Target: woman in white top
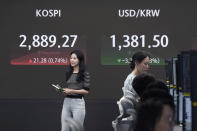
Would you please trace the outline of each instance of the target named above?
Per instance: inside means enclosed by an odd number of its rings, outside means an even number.
[[[150,55],[147,53],[143,51],[139,51],[135,53],[134,54],[132,57],[132,59],[130,63],[130,67],[132,71],[131,72],[127,77],[124,83],[124,85],[122,89],[123,91],[123,95],[126,96],[127,92],[133,92],[135,93],[132,87],[132,82],[135,77],[140,74],[147,72],[147,71],[149,68],[150,59]]]
[[[112,121],[112,127],[113,127],[115,131],[132,131],[133,127],[133,121],[135,120],[136,116],[135,106],[139,101],[139,96],[136,92],[132,86],[133,80],[135,77],[143,73],[147,72],[147,71],[149,68],[150,59],[150,55],[147,53],[143,51],[139,51],[135,53],[134,54],[130,63],[131,72],[127,77],[124,83],[124,85],[122,89],[123,91],[123,96],[118,102],[118,103],[120,114],[116,119],[117,120]],[[127,124],[125,124],[125,120]]]

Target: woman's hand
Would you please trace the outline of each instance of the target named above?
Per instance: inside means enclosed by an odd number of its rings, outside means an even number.
[[[63,92],[67,95],[68,95],[72,94],[73,89],[65,88]]]

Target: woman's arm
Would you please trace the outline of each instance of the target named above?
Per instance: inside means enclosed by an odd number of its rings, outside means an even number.
[[[75,90],[73,89],[65,88],[64,91],[64,93],[69,94],[67,95],[72,94],[80,94],[85,95],[89,93],[90,92],[84,89]]]

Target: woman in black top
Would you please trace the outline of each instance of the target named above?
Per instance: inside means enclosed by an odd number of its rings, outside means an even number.
[[[69,68],[70,68],[66,74],[66,78],[67,88],[64,88],[64,92],[66,96],[64,100],[62,111],[61,124],[62,122],[62,131],[70,131],[70,126],[69,128],[68,120],[71,119],[81,126],[83,126],[84,121],[85,117],[85,102],[83,98],[84,96],[85,95],[89,93],[89,77],[90,79],[89,73],[85,71],[84,57],[83,53],[79,50],[75,50],[70,53],[70,64]]]

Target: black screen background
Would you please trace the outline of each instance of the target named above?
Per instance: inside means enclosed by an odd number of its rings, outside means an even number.
[[[168,33],[171,39],[171,43],[167,49],[158,51],[155,49],[150,51],[159,53],[159,55],[168,57],[175,56],[181,51],[192,49],[192,38],[196,36],[196,27],[197,18],[196,14],[195,3],[183,2],[184,3],[168,2],[139,2],[135,1],[129,2],[121,2],[121,3],[109,1],[110,2],[83,2],[53,1],[37,1],[33,0],[25,1],[19,0],[21,1],[1,1],[1,18],[0,25],[1,29],[0,58],[1,63],[0,74],[1,85],[0,88],[0,98],[56,98],[57,94],[50,84],[53,83],[60,83],[65,80],[65,66],[16,66],[10,65],[10,56],[13,52],[13,48],[18,48],[19,41],[18,39],[18,35],[23,33],[28,35],[37,34],[49,34],[54,33],[57,35],[64,33],[75,33],[82,34],[87,36],[87,68],[91,75],[91,92],[87,97],[90,99],[118,99],[122,94],[121,88],[127,75],[131,72],[128,66],[105,66],[100,64],[101,48],[101,38],[103,35],[107,35],[115,33],[125,34],[126,33],[143,33],[150,35],[160,33]],[[147,9],[145,8],[161,9],[160,17],[156,18],[119,18],[117,14],[119,8],[126,9],[140,9],[138,8]],[[35,18],[35,9],[38,8],[58,8],[62,9],[62,18]],[[165,81],[165,66],[153,66],[150,71],[157,78]]]

